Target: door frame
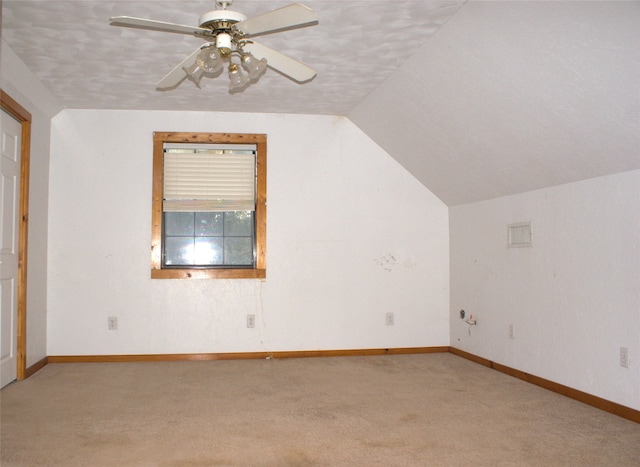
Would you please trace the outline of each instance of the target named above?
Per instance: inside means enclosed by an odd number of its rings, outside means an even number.
[[[24,380],[27,376],[27,351],[26,347],[27,339],[27,267],[28,233],[28,208],[30,156],[31,127],[32,115],[12,98],[0,89],[0,100],[1,108],[19,122],[22,128],[21,143],[20,190],[19,223],[18,254],[18,273],[17,292],[18,296],[17,313],[17,380]]]

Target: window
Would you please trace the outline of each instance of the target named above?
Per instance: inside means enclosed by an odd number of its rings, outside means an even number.
[[[265,278],[266,272],[266,135],[251,134],[179,133],[155,132],[154,137],[151,278]]]

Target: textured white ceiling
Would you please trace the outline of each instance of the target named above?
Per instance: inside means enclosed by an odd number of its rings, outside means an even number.
[[[107,19],[112,16],[132,16],[197,26],[200,15],[217,8],[213,0],[188,1],[116,0],[4,0],[2,36],[9,46],[57,98],[64,108],[208,110],[214,111],[273,112],[344,115],[353,109],[458,10],[464,1],[305,1],[320,17],[318,25],[259,37],[258,41],[317,69],[318,75],[312,82],[300,85],[271,70],[242,94],[229,95],[226,73],[214,79],[202,79],[202,90],[186,79],[175,91],[155,91],[155,84],[204,41],[193,36],[110,26]],[[236,0],[230,8],[252,17],[292,3],[288,1],[254,1]]]
[[[389,78],[347,116],[448,205],[463,204],[640,168],[640,2],[588,1],[470,1],[428,41],[418,50],[411,61],[400,66],[394,77],[411,74],[412,78],[397,83]],[[385,115],[384,121],[375,117]]]
[[[173,91],[157,92],[154,84],[203,42],[195,37],[108,26],[109,16],[125,15],[196,25],[200,14],[215,9],[214,1],[96,0],[3,0],[2,38],[65,108],[191,110],[346,115],[447,205],[478,201],[629,170],[640,169],[640,1],[545,1],[317,0],[302,0],[321,17],[317,26],[263,36],[259,41],[319,70],[313,82],[299,85],[270,70],[259,82],[240,94],[229,95],[225,76],[203,81],[201,91],[187,80]],[[232,9],[251,17],[292,3],[235,0]]]

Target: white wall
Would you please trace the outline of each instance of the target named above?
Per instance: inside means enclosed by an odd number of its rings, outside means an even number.
[[[494,361],[636,409],[640,409],[640,170],[618,174],[468,205],[450,208],[451,252],[451,345]],[[532,221],[533,243],[532,248],[507,248],[507,225],[521,221]],[[461,308],[473,314],[479,324],[470,328],[457,315]],[[622,368],[619,364],[619,347],[629,348],[630,368]],[[509,338],[509,323],[515,326],[514,340]]]
[[[49,235],[48,355],[225,352],[437,346],[449,344],[448,208],[345,118],[325,116],[237,114],[182,112],[65,110],[53,119],[52,128]],[[267,280],[150,280],[151,191],[152,131],[262,132],[268,135]],[[118,316],[118,331],[107,331],[108,316]],[[246,314],[256,314],[256,329],[246,329]],[[395,312],[395,326],[385,326],[385,312]]]
[[[46,347],[47,318],[46,313],[47,263],[47,234],[50,128],[51,117],[59,111],[60,107],[54,98],[20,60],[4,41],[1,41],[0,87],[32,115],[30,154],[29,220],[27,271],[27,360],[27,368],[47,356]]]

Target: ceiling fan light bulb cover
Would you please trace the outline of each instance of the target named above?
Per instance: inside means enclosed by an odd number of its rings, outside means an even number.
[[[243,68],[247,71],[250,79],[255,81],[261,77],[265,73],[267,66],[267,60],[263,58],[264,59],[258,59],[249,53],[242,56],[242,64]]]
[[[248,85],[250,81],[248,77],[241,73],[239,66],[235,64],[231,64],[229,67],[229,91],[232,92],[237,91],[235,92],[242,91]]]
[[[202,68],[205,72],[210,73],[215,73],[222,69],[224,65],[224,63],[218,51],[215,47],[209,47],[202,50],[198,56],[196,62],[196,64]]]
[[[187,79],[188,78],[195,83],[194,84],[200,89],[200,81],[204,72],[204,71],[197,62],[192,65],[188,67],[183,67],[183,69],[187,75]]]

